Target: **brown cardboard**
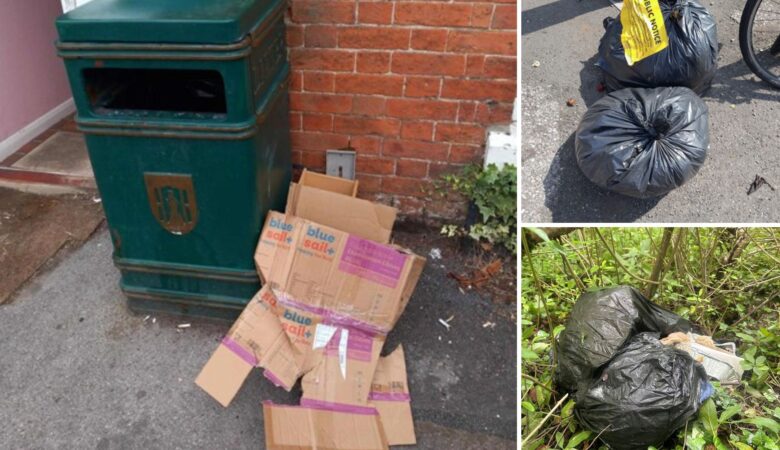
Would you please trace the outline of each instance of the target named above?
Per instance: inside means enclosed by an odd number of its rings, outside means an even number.
[[[389,445],[416,445],[416,438],[414,430],[403,347],[400,345],[388,356],[380,358],[375,372],[369,397],[369,404],[375,406],[379,413],[381,423]]]
[[[220,344],[201,371],[196,379],[196,384],[208,393],[223,406],[227,407],[233,399],[254,366],[237,355],[224,345]]]
[[[275,298],[269,287],[263,287],[251,300],[196,378],[196,384],[208,393],[224,406],[228,406],[253,367],[262,367],[266,369],[264,373],[271,381],[289,391],[303,371],[304,355],[294,347],[279,318]]]
[[[321,450],[384,450],[389,447],[376,411],[359,413],[335,411],[296,406],[279,405],[264,403],[263,408],[266,448],[272,450],[314,449]]]
[[[295,216],[337,229],[365,239],[383,243],[389,242],[397,212],[395,208],[346,195],[342,192],[323,189],[318,186],[326,183],[318,183],[310,185],[292,183],[289,190],[286,214]],[[342,179],[320,175],[318,176],[338,180]]]
[[[316,362],[313,368],[305,374],[301,382],[302,394],[301,404],[305,406],[339,407],[344,406],[367,406],[373,378],[384,341],[384,336],[367,334],[355,329],[338,327],[336,331],[323,352],[318,353],[314,358]],[[346,336],[346,343],[344,347],[340,346],[342,336]]]
[[[299,180],[298,184],[302,186],[308,186],[345,195],[351,197],[356,197],[358,192],[359,180],[350,180],[338,177],[335,177],[303,169],[303,171]]]
[[[386,335],[401,315],[422,272],[425,260],[409,251],[387,244],[395,217],[395,209],[389,217],[384,207],[350,197],[347,190],[337,184],[321,189],[315,186],[332,178],[304,173],[301,183],[292,187],[287,214],[272,212],[267,216],[255,254],[255,261],[264,286],[250,302],[195,381],[224,406],[228,405],[253,367],[264,367],[266,377],[288,390],[303,374],[301,406],[264,405],[267,448],[288,450],[305,448],[371,450],[388,448],[389,444],[414,444],[415,440],[402,348],[384,358],[379,357]]]
[[[425,260],[404,249],[367,240],[354,235],[304,219],[271,211],[268,215],[255,254],[255,261],[261,278],[274,289],[280,300],[327,317],[331,322],[375,334],[385,334],[391,330],[407,303],[421,274]]]

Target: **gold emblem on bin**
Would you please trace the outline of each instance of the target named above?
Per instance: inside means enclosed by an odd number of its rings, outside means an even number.
[[[198,212],[195,193],[191,174],[157,173],[145,173],[144,178],[151,212],[162,227],[173,234],[180,235],[189,233],[195,227],[198,217]]]

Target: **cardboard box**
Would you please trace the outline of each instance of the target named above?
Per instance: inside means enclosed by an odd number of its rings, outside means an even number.
[[[250,302],[198,376],[196,383],[224,406],[230,403],[253,367],[263,367],[266,378],[289,391],[300,376],[303,393],[300,406],[264,405],[267,448],[386,449],[389,443],[410,445],[415,442],[403,352],[401,348],[384,358],[379,358],[385,339],[405,308],[422,272],[425,260],[407,250],[387,244],[395,217],[394,209],[354,198],[356,184],[350,189],[343,180],[305,172],[299,184],[293,184],[286,214],[271,211],[267,216],[255,254],[255,262],[264,286]]]
[[[304,171],[300,183],[291,183],[286,208],[286,214],[309,220],[366,239],[382,243],[389,242],[393,226],[397,216],[397,210],[389,206],[375,203],[346,194],[350,189],[342,184],[349,181],[344,179]]]
[[[386,333],[390,331],[408,302],[422,271],[425,260],[403,249],[370,241],[302,218],[270,212],[255,255],[258,268],[267,285],[272,287],[280,305],[313,315],[314,337],[312,348],[325,350],[313,355],[304,350],[307,369],[302,381],[303,404],[337,405],[366,405],[373,376]]]
[[[425,260],[409,251],[394,246],[373,242],[348,233],[307,220],[273,211],[268,214],[255,254],[255,261],[261,277],[285,302],[326,317],[332,324],[357,329],[370,334],[385,334],[391,330],[407,303],[421,274]]]

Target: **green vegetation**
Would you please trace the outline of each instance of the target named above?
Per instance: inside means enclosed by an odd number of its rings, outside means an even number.
[[[721,386],[715,381],[716,394],[702,406],[698,415],[666,442],[668,449],[718,450],[723,449],[780,449],[780,228],[586,228],[582,229],[524,229],[522,237],[522,349],[521,424],[524,449],[607,449],[596,438],[597,434],[581,427],[573,415],[574,401],[559,394],[551,382],[556,363],[551,358],[555,337],[562,331],[570,310],[580,294],[586,290],[625,284],[639,288],[654,302],[694,322],[714,338],[735,341],[746,371],[740,386]],[[526,442],[526,436],[538,427],[537,431]]]
[[[445,187],[471,200],[477,208],[480,216],[478,222],[467,229],[458,225],[445,225],[441,233],[450,236],[467,235],[478,241],[482,240],[501,245],[516,255],[517,231],[517,173],[515,165],[506,165],[499,169],[494,163],[484,169],[480,166],[472,165],[466,166],[461,173],[444,175],[442,180]]]

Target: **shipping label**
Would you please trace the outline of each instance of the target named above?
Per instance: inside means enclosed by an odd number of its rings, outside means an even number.
[[[391,247],[350,235],[345,246],[341,259],[339,270],[343,271],[391,288],[395,288],[401,276],[407,257]]]

